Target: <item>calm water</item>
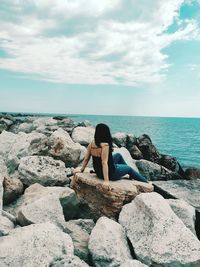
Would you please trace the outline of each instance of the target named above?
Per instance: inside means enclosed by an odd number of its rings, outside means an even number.
[[[110,128],[112,133],[120,132],[124,132],[133,134],[136,136],[146,133],[151,137],[152,141],[156,146],[160,152],[160,153],[175,156],[179,161],[183,167],[193,166],[194,167],[200,168],[200,118],[173,118],[151,117],[118,116],[110,116],[88,115],[71,115],[72,119],[77,122],[88,120],[95,125],[102,122],[108,124]]]

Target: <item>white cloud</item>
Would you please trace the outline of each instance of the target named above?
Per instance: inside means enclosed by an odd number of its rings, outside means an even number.
[[[181,22],[179,18],[179,9],[185,0],[151,1],[142,1],[104,0],[100,1],[86,0],[42,0],[38,1],[34,0],[19,1],[3,0],[3,8],[1,12],[0,46],[12,57],[0,59],[0,68],[24,73],[35,76],[39,79],[63,83],[98,84],[115,84],[134,85],[144,83],[155,83],[163,80],[169,67],[166,56],[161,50],[177,40],[190,39],[196,39],[200,36],[197,23],[193,20]],[[166,32],[175,19],[179,22],[181,28],[172,34]],[[12,12],[11,19],[6,18]]]

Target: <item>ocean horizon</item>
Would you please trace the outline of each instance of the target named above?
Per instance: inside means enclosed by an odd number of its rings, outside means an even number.
[[[200,118],[180,117],[172,117],[142,116],[120,115],[102,115],[80,114],[35,113],[15,112],[2,112],[0,113],[14,114],[12,115],[18,114],[36,116],[67,116],[71,118],[76,122],[80,122],[85,120],[89,120],[94,126],[99,123],[103,123],[107,124],[110,128],[112,134],[119,132],[123,132],[135,135],[137,137],[143,134],[148,134],[155,145],[161,154],[165,154],[173,156],[179,161],[183,168],[193,167],[200,168]]]

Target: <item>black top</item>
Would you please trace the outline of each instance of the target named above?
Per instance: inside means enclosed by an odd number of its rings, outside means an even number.
[[[93,162],[93,166],[96,173],[99,178],[104,179],[103,172],[102,161],[101,157],[93,156],[92,155]],[[112,175],[115,171],[115,167],[113,161],[112,153],[109,149],[108,165],[108,170],[109,180],[112,176]]]

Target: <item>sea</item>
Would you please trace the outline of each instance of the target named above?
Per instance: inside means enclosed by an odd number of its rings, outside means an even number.
[[[103,123],[107,124],[110,128],[112,134],[119,132],[123,132],[132,134],[137,137],[143,134],[148,134],[150,137],[153,143],[157,148],[161,154],[165,154],[170,155],[176,157],[179,162],[184,169],[189,167],[193,167],[200,168],[200,118],[164,117],[154,117],[132,116],[122,116],[100,115],[93,115],[71,114],[60,114],[71,117],[75,122],[81,122],[87,120],[91,122],[94,126],[99,123]],[[38,114],[41,116],[54,116],[59,114]]]

